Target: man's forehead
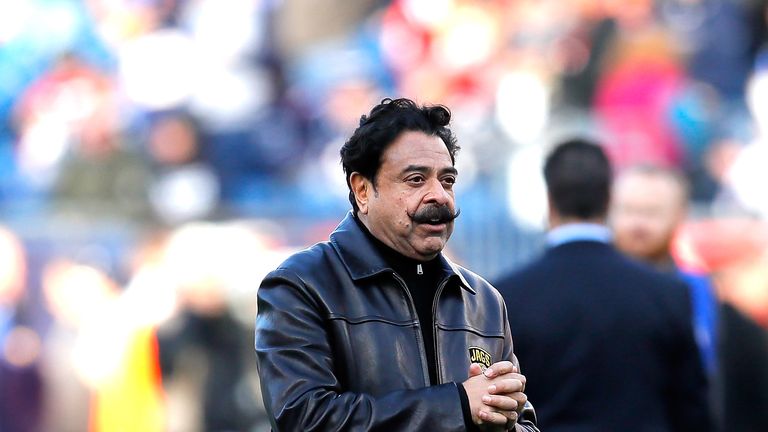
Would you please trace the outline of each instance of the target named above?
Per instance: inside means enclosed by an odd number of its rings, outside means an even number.
[[[662,200],[664,195],[658,196],[659,193],[663,194],[672,192],[676,195],[684,193],[682,186],[672,177],[667,175],[656,173],[630,172],[620,178],[616,184],[619,195],[624,195],[635,196],[638,194],[645,194],[652,193]]]
[[[685,203],[682,189],[678,187],[677,183],[664,176],[650,175],[640,173],[629,175],[621,179],[616,186],[613,198],[617,204],[626,208],[646,209],[649,210],[654,209],[658,211],[671,211],[684,208],[686,203]]]
[[[399,171],[407,167],[428,167],[432,169],[442,170],[453,166],[452,160],[445,144],[440,137],[419,132],[407,131],[402,134],[385,150],[382,160],[383,164],[390,164]]]

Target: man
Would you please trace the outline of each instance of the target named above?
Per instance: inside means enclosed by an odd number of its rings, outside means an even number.
[[[692,300],[693,322],[696,339],[707,373],[711,375],[715,368],[715,337],[717,306],[712,286],[704,275],[678,269],[670,253],[671,244],[677,229],[687,218],[688,186],[682,175],[672,170],[650,165],[639,165],[624,171],[617,179],[614,186],[610,217],[616,248],[632,257],[648,263],[660,271],[682,279],[688,286]]]
[[[605,225],[611,178],[610,165],[602,149],[596,144],[581,140],[570,140],[557,147],[546,159],[544,173],[549,201],[549,219],[548,248],[540,259],[503,279],[497,286],[510,305],[509,320],[519,357],[526,366],[526,376],[530,385],[526,393],[537,402],[537,414],[540,424],[548,431],[668,431],[709,430],[710,423],[706,397],[706,382],[693,338],[687,292],[683,285],[628,260],[609,245],[610,233]]]
[[[456,431],[479,428],[486,430],[536,430],[534,413],[524,392],[525,377],[520,375],[502,299],[491,285],[471,272],[449,261],[441,252],[453,231],[453,221],[458,215],[454,200],[456,139],[448,127],[450,112],[443,106],[420,107],[408,99],[384,100],[371,111],[340,151],[353,209],[332,234],[329,239],[293,256],[265,278],[259,289],[255,344],[264,400],[274,430],[295,431],[321,430]]]
[[[768,361],[768,338],[766,331],[726,301],[719,304],[712,285],[706,275],[678,268],[669,252],[675,231],[687,218],[688,186],[681,174],[673,170],[650,165],[640,165],[627,170],[619,176],[614,186],[610,217],[616,247],[632,257],[651,264],[657,269],[680,279],[688,285],[693,303],[693,322],[701,356],[711,382],[717,384],[711,398],[718,420],[728,419],[727,430],[768,430],[768,372],[764,366]]]

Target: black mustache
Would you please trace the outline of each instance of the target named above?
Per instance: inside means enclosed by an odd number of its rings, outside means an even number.
[[[454,214],[448,206],[429,206],[409,216],[415,223],[439,224],[452,222],[454,220],[460,215],[461,212],[459,208]]]

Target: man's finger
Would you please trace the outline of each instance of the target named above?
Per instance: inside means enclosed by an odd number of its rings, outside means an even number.
[[[519,405],[519,401],[515,398],[507,396],[489,395],[485,395],[482,399],[483,403],[488,406],[499,410],[506,411],[516,411]]]
[[[515,426],[514,425],[517,421],[519,415],[517,412],[513,412],[508,416],[508,422],[506,426],[506,429],[511,430],[515,430]]]
[[[483,410],[481,410],[478,416],[483,423],[501,425],[505,426],[514,418],[516,422],[517,414],[515,411],[509,412],[505,415],[499,412],[495,412]]]
[[[527,401],[528,401],[527,396],[525,393],[521,392],[516,392],[506,396],[511,398],[516,401],[519,408],[523,408]]]
[[[485,370],[484,374],[487,378],[491,378],[505,374],[509,373],[513,373],[517,372],[517,368],[512,362],[508,361],[501,361],[496,363],[495,363]]]
[[[524,375],[517,373],[511,372],[513,373],[502,374],[504,375],[499,375],[493,379],[493,383],[500,380],[511,379],[516,379],[522,382],[524,387],[525,386],[527,379]]]
[[[519,379],[513,378],[504,379],[498,380],[493,384],[488,387],[488,393],[492,395],[497,394],[506,394],[518,392],[522,392],[524,389],[524,381]]]

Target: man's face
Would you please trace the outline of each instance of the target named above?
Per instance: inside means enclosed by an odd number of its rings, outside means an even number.
[[[685,206],[682,188],[675,180],[662,174],[628,173],[617,182],[613,192],[610,216],[616,246],[625,253],[643,260],[657,260],[668,257],[669,246],[677,226],[682,222],[685,216]]]
[[[446,146],[439,137],[413,131],[405,131],[383,153],[380,167],[374,185],[366,179],[357,179],[365,184],[365,190],[357,194],[360,208],[360,217],[374,236],[402,254],[416,259],[427,260],[437,255],[445,246],[453,230],[453,218],[445,218],[456,213],[453,188],[457,175]]]

